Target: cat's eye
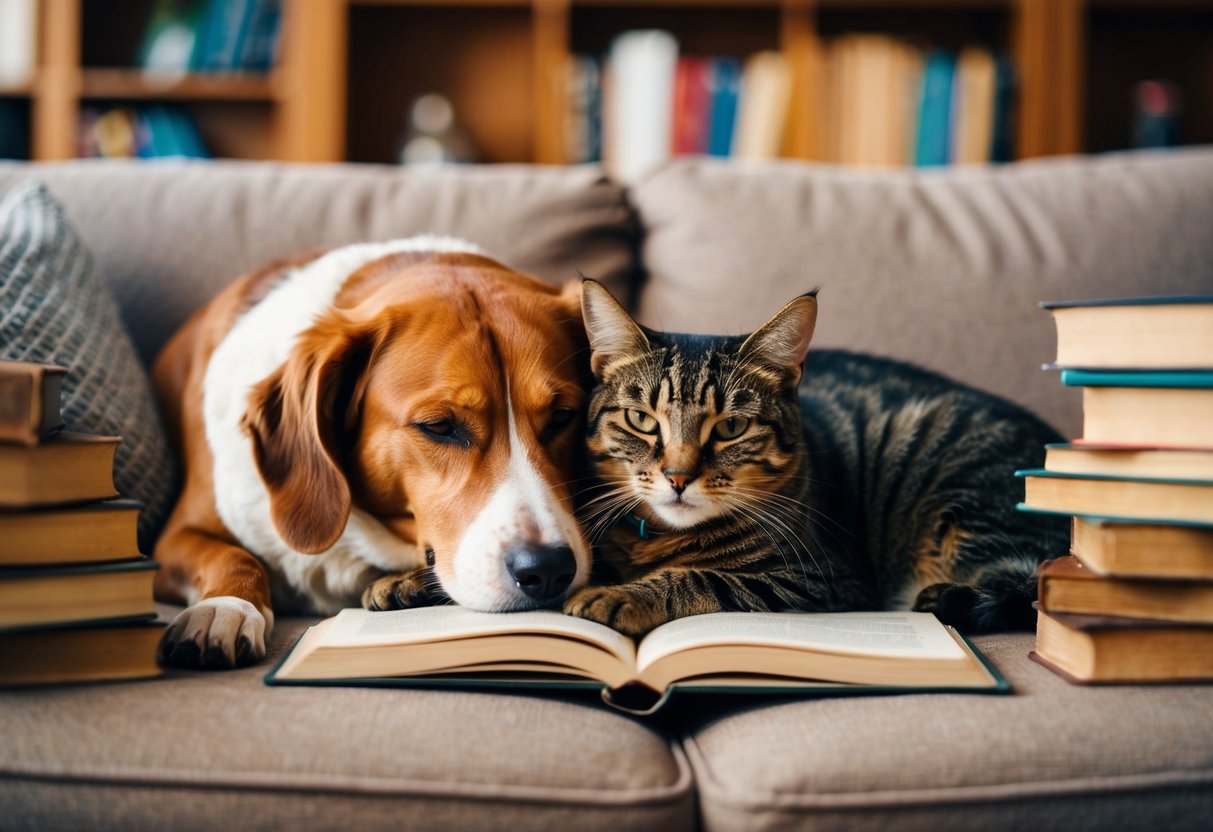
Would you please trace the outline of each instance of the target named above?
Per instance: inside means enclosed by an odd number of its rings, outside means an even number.
[[[636,409],[627,409],[625,412],[625,418],[629,426],[640,433],[647,434],[655,434],[658,430],[658,423],[656,418],[652,415],[644,411]]]
[[[717,438],[724,440],[729,440],[734,439],[742,435],[748,428],[751,420],[747,417],[737,416],[732,416],[717,423],[714,427],[713,432]]]

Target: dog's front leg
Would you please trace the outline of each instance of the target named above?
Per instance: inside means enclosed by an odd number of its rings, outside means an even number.
[[[162,566],[156,580],[156,594],[161,600],[193,601],[170,625],[159,643],[158,659],[161,663],[178,667],[224,669],[254,664],[266,656],[266,644],[274,619],[270,601],[269,577],[265,566],[253,555],[228,541],[183,524],[174,524],[172,520],[157,545],[155,556]]]
[[[374,611],[383,611],[435,605],[450,600],[441,589],[438,580],[429,566],[404,573],[390,574],[378,579],[367,586],[362,595],[361,601],[364,608]]]

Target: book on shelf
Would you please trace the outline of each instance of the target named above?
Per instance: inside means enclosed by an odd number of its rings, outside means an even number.
[[[112,436],[97,436],[63,431],[34,446],[0,445],[0,508],[18,508],[108,499],[118,496],[113,481],[112,470],[114,455],[120,438]]]
[[[0,87],[24,85],[33,81],[36,65],[38,0],[3,0],[0,4]]]
[[[72,564],[132,559],[140,556],[137,540],[137,525],[141,505],[133,500],[114,499],[102,501],[23,511],[0,511],[0,567]]]
[[[737,59],[725,57],[711,59],[710,88],[711,100],[708,153],[716,157],[727,157],[731,155],[742,81],[742,65]]]
[[[568,162],[575,164],[597,161],[602,158],[601,119],[601,83],[599,62],[594,57],[586,55],[572,55],[570,59],[567,80],[568,105],[565,143]]]
[[[1203,682],[1213,680],[1213,627],[1174,624],[1166,622],[1143,622],[1121,617],[1056,614],[1039,611],[1037,621],[1037,640],[1031,658],[1073,683]]]
[[[1104,575],[1128,577],[1186,579],[1213,579],[1213,526],[1125,522],[1112,518],[1079,514],[1073,521],[1071,552],[1092,571]]]
[[[0,442],[14,442],[26,445],[33,445],[63,428],[64,424],[60,410],[60,400],[62,384],[67,372],[64,367],[28,362],[0,361]]]
[[[156,0],[144,32],[136,60],[145,71],[165,75],[184,75],[190,72],[264,72],[272,66],[276,50],[281,13],[281,0]]]
[[[713,66],[711,59],[691,56],[680,56],[677,61],[673,89],[671,155],[702,155],[708,153],[711,110],[711,93]]]
[[[952,104],[949,161],[958,164],[981,164],[991,161],[994,139],[994,132],[997,73],[995,56],[988,50],[980,47],[970,46],[961,50],[957,56]]]
[[[27,628],[85,622],[100,622],[154,614],[153,595],[153,579],[157,564],[150,559],[141,558],[133,560],[65,567],[25,568],[6,568],[0,571],[0,628]]]
[[[735,158],[752,160],[773,159],[780,155],[789,110],[791,90],[791,72],[783,55],[773,51],[762,51],[751,56],[744,62],[743,77],[734,132],[732,153]]]
[[[1146,522],[1166,522],[1213,523],[1213,481],[1199,480],[1110,477],[1101,475],[1058,473],[1041,468],[1015,472],[1025,483],[1025,497],[1020,506],[1023,510],[1053,513],[1097,515]]]
[[[75,626],[30,631],[0,630],[0,686],[20,686],[158,677],[163,673],[156,660],[156,650],[166,624],[141,616],[134,619],[109,623],[104,626]]]
[[[78,153],[83,158],[163,158],[172,157],[209,158],[209,154],[194,121],[187,111],[179,107],[157,105],[141,108],[122,107],[106,110],[83,108],[79,122]]]
[[[914,159],[916,165],[921,167],[945,165],[949,162],[953,84],[955,79],[956,55],[947,51],[937,50],[928,54],[925,59],[919,106]]]
[[[1105,444],[1082,441],[1077,443],[1047,445],[1044,468],[1055,473],[1088,474],[1114,477],[1213,480],[1213,449],[1163,448],[1134,445]]]
[[[1121,298],[1086,301],[1053,301],[1040,304],[1053,316],[1058,338],[1057,358],[1052,366],[1066,368],[1140,370],[1213,370],[1213,295],[1179,295],[1138,298]]]
[[[643,30],[623,33],[612,43],[606,71],[607,76],[603,112],[604,132],[604,159],[615,178],[622,182],[630,182],[669,157],[670,150],[674,77],[678,58],[678,44],[670,34],[659,30]]]
[[[964,690],[976,692],[1007,692],[1008,686],[964,638],[929,614],[905,612],[804,614],[788,613],[717,613],[679,619],[657,628],[638,643],[603,625],[549,611],[497,614],[473,612],[454,605],[388,612],[349,609],[310,628],[265,679],[268,684],[360,684],[415,686],[500,687],[601,690],[608,702],[648,712],[660,706],[671,692],[756,694],[859,693],[889,690]]]
[[[1084,413],[1082,442],[1111,444],[1213,449],[1213,371],[1141,372],[1103,372],[1066,369],[1062,371],[1062,384],[1081,387]]]
[[[1051,613],[1115,616],[1194,624],[1213,624],[1213,573],[1206,574],[1206,580],[1169,580],[1109,577],[1100,575],[1083,564],[1077,557],[1071,555],[1045,562],[1039,569],[1039,602],[1042,610]]]
[[[208,4],[205,0],[156,0],[142,38],[137,57],[137,63],[146,72],[164,75],[184,75],[196,64],[200,57],[203,26]]]

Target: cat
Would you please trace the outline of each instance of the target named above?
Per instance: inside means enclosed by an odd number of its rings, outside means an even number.
[[[585,502],[586,529],[598,542],[592,583],[569,596],[563,610],[638,637],[673,618],[720,611],[821,611],[907,609],[935,612],[944,622],[972,633],[1034,626],[1037,565],[1068,550],[1067,521],[1016,512],[1022,486],[1012,472],[1042,464],[1044,444],[1062,440],[1045,422],[1009,402],[904,363],[849,352],[809,349],[817,317],[816,291],[794,299],[748,338],[665,334],[639,326],[600,284],[586,280],[581,298],[596,383],[587,415],[587,453],[601,485]]]

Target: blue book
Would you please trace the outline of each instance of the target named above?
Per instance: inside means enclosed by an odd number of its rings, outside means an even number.
[[[942,51],[934,51],[927,56],[923,75],[915,149],[915,164],[920,167],[946,165],[949,160],[950,126],[956,58],[954,54]]]
[[[708,151],[711,156],[728,157],[731,153],[741,81],[742,69],[739,61],[729,58],[718,58],[713,61],[713,92],[711,106]]]
[[[1204,389],[1213,388],[1213,371],[1101,371],[1070,369],[1061,369],[1061,384],[1068,386],[1099,386]]]
[[[243,43],[257,0],[212,0],[208,9],[202,49],[197,69],[204,71],[233,71],[239,69]]]
[[[280,0],[253,0],[253,5],[242,42],[237,65],[241,70],[265,72],[272,68],[277,49],[277,43],[280,27],[281,11]]]

